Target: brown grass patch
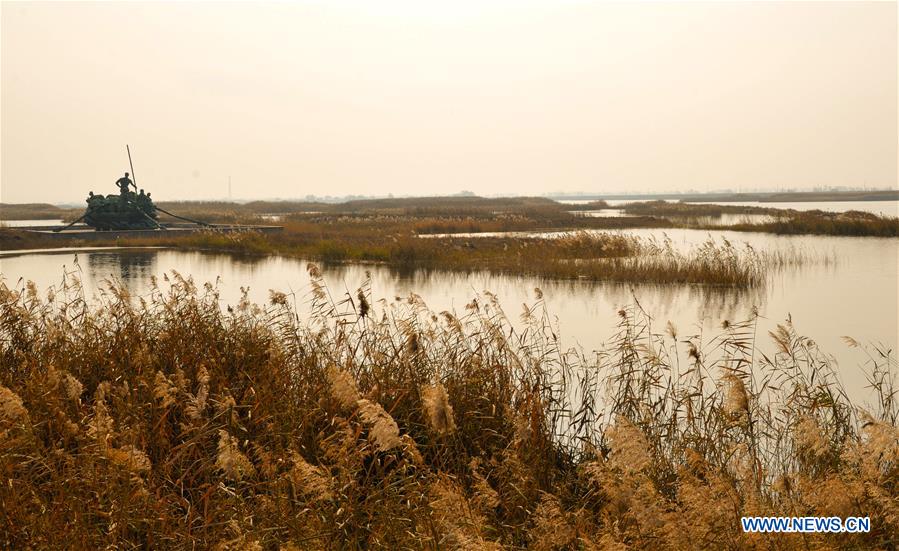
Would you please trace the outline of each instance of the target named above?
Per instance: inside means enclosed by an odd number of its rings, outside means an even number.
[[[362,285],[359,293],[371,307],[362,317],[353,293],[338,304],[330,300],[314,267],[309,319],[300,320],[285,301],[223,309],[213,292],[175,274],[170,287],[156,288],[140,302],[114,287],[96,304],[86,304],[74,284],[47,302],[32,287],[0,288],[0,543],[5,548],[237,548],[246,549],[445,548],[760,548],[889,548],[899,532],[899,437],[894,386],[897,370],[894,355],[870,348],[874,412],[860,411],[847,399],[826,356],[787,322],[776,334],[775,354],[756,347],[754,320],[730,324],[711,341],[651,333],[642,311],[622,310],[618,335],[596,355],[560,349],[538,295],[522,333],[514,329],[490,294],[471,304],[463,316],[432,313],[417,296],[380,306]],[[866,534],[746,535],[738,518],[749,515],[869,515],[873,531]]]

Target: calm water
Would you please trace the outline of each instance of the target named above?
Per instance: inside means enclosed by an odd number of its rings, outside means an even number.
[[[626,213],[622,209],[598,209],[600,210],[578,211],[568,211],[575,216],[592,217],[629,217],[634,216]]]
[[[675,216],[668,216],[669,219],[680,220],[686,220],[695,225],[704,225],[721,226],[738,224],[742,223],[751,224],[767,223],[777,220],[777,217],[763,214],[732,214],[726,213],[719,216],[691,216],[687,217]],[[598,209],[600,210],[580,211],[568,211],[576,216],[589,217],[609,217],[613,218],[632,217],[635,215],[625,213],[623,209]]]
[[[738,224],[761,224],[776,221],[778,217],[762,214],[737,214],[725,213],[718,216],[702,216],[680,217],[667,217],[676,220],[683,218],[696,225],[703,225],[722,226]]]
[[[783,209],[791,209],[799,211],[820,210],[834,212],[843,212],[854,210],[895,217],[899,215],[899,201],[838,201],[816,202],[759,202],[755,201],[741,202],[730,202],[723,201],[712,203],[698,203],[702,204],[712,204],[742,206],[756,206]],[[632,202],[645,202],[650,200],[606,200],[610,206],[617,206]],[[585,204],[591,202],[590,200],[559,200],[558,202],[565,204]],[[667,200],[667,202],[679,202],[676,200]]]
[[[766,333],[790,315],[799,332],[810,337],[838,361],[843,380],[854,396],[864,396],[866,384],[859,368],[866,358],[862,351],[850,348],[840,339],[845,334],[864,342],[880,342],[895,351],[899,340],[897,269],[899,262],[899,239],[777,236],[751,233],[714,232],[718,236],[766,250],[800,250],[812,256],[831,256],[835,262],[821,262],[775,273],[764,288],[748,291],[692,286],[543,281],[537,278],[500,276],[487,274],[401,273],[379,265],[323,266],[323,275],[336,301],[360,287],[368,270],[371,274],[373,298],[391,299],[414,292],[422,296],[434,311],[454,310],[464,314],[464,305],[484,289],[497,294],[508,316],[516,323],[523,303],[534,303],[533,288],[542,288],[551,314],[557,318],[564,346],[579,344],[588,351],[599,347],[614,335],[618,309],[634,302],[634,296],[653,317],[654,331],[662,332],[667,321],[673,321],[682,336],[719,334],[721,321],[747,319],[753,306],[757,306],[762,316],[758,332],[763,351],[773,351]],[[236,304],[242,286],[249,286],[251,300],[265,302],[271,289],[294,293],[302,316],[309,290],[305,261],[278,257],[253,258],[195,252],[117,249],[113,250],[32,253],[0,256],[0,274],[8,285],[17,285],[20,278],[34,280],[42,290],[61,281],[64,269],[80,269],[86,289],[95,295],[105,279],[118,279],[135,294],[147,293],[151,278],[174,270],[193,277],[198,284],[219,278],[222,303]],[[709,238],[709,232],[694,230],[646,230],[618,232],[657,238],[667,235],[677,247],[689,248]]]
[[[0,220],[0,227],[15,227],[38,226],[50,226],[64,224],[63,220],[59,219],[39,219],[37,220]]]

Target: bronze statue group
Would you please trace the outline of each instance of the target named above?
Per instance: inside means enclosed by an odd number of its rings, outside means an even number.
[[[83,218],[87,224],[97,229],[144,229],[159,228],[160,224],[156,220],[156,208],[149,193],[145,193],[143,189],[137,190],[136,186],[127,173],[115,182],[121,192],[117,195],[111,194],[105,196],[101,194],[94,194],[91,190],[87,199],[87,209]]]
[[[129,173],[125,172],[124,176],[115,181],[120,190],[119,199],[122,203],[133,203],[141,210],[145,212],[152,212],[153,205],[150,192],[145,194],[144,189],[140,189],[138,193],[131,191],[131,187],[137,190],[136,186],[129,177]],[[92,205],[98,206],[113,198],[111,194],[107,196],[100,194],[95,194],[90,190],[87,202],[89,207]]]

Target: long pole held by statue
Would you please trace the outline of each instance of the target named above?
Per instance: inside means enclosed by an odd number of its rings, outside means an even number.
[[[128,144],[126,144],[126,148],[128,155],[129,160],[129,164],[131,169],[132,184],[134,187],[135,191],[138,189],[136,185],[136,176],[134,172],[132,160],[130,152],[130,148]]]

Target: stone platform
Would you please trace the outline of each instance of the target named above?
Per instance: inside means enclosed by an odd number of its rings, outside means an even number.
[[[78,239],[87,240],[94,239],[101,240],[112,239],[187,235],[193,233],[205,231],[222,232],[255,231],[266,234],[280,233],[284,226],[258,225],[236,225],[216,224],[208,226],[200,226],[193,224],[163,224],[164,229],[128,230],[120,230],[98,231],[84,225],[76,225],[58,232],[54,231],[62,226],[57,225],[49,226],[28,226],[9,228],[19,231],[24,231],[45,237],[61,239]]]

